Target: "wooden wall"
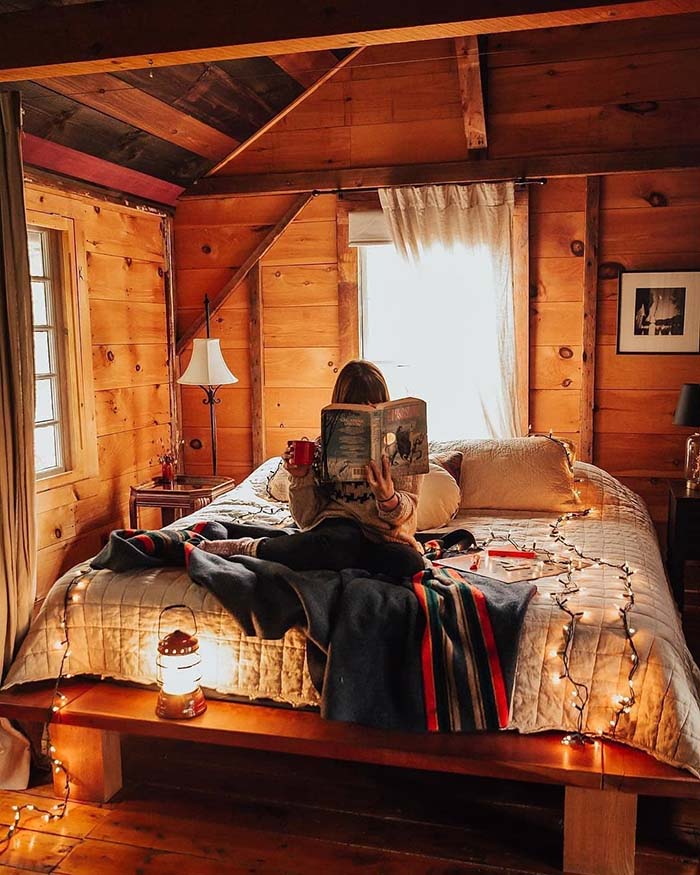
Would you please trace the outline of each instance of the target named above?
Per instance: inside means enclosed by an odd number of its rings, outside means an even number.
[[[684,15],[634,21],[511,33],[488,37],[484,46],[488,154],[490,158],[611,152],[700,143],[700,15]],[[465,160],[466,145],[452,40],[437,40],[420,43],[369,48],[233,162],[225,172],[230,175]]]
[[[157,455],[170,444],[171,402],[170,396],[165,289],[166,259],[161,215],[128,208],[30,183],[26,189],[27,208],[34,211],[67,217],[74,222],[78,249],[79,282],[87,285],[91,334],[91,366],[85,370],[94,391],[99,475],[70,485],[44,491],[39,480],[37,502],[39,542],[38,596],[43,595],[62,571],[98,552],[110,530],[128,524],[127,505],[130,485],[145,481],[157,471]]]
[[[266,453],[270,455],[281,452],[288,438],[318,431],[318,408],[328,402],[339,355],[336,235],[336,196],[326,195],[313,199],[264,256],[260,267],[260,292],[262,307],[262,393],[264,409]],[[187,200],[177,209],[175,227],[175,251],[178,298],[178,331],[182,332],[201,311],[205,292],[212,298],[259,241],[289,208],[292,199],[287,196]],[[253,468],[251,397],[251,309],[252,279],[250,275],[212,319],[212,336],[220,338],[223,354],[239,383],[220,389],[221,404],[217,406],[219,473],[242,478]],[[187,472],[211,474],[210,436],[208,410],[201,402],[203,394],[198,387],[181,387],[183,437]],[[180,358],[181,371],[187,365],[192,349],[188,344]]]
[[[499,35],[485,40],[488,154],[491,158],[638,150],[700,142],[700,14]],[[467,154],[452,41],[439,40],[409,45],[371,48],[252,145],[227,168],[228,175],[464,160]],[[580,429],[586,179],[574,175],[531,190],[530,421],[534,430],[553,431],[578,441]],[[673,428],[670,417],[680,383],[700,379],[697,357],[616,356],[617,278],[600,280],[596,361],[594,459],[646,497],[661,527],[667,510],[662,477],[681,475],[684,431]],[[337,302],[333,294],[332,214],[316,219],[316,241],[294,251],[294,284],[308,283],[315,301],[300,308],[285,286],[288,273],[268,259],[261,272],[266,379],[265,400],[267,451],[277,452],[287,435],[308,430],[311,415],[325,399],[337,358]],[[700,260],[700,170],[669,173],[632,173],[602,179],[599,262],[614,262],[626,269],[698,268]],[[260,217],[276,198],[255,196],[184,201],[176,212],[177,262],[181,269],[181,320],[192,303],[190,269],[214,265],[211,277],[219,286],[241,259],[225,216],[250,211],[249,224],[274,221],[274,216]],[[221,404],[221,416],[241,416],[231,435],[228,469],[242,474],[250,464],[250,424],[242,412],[225,414]],[[226,342],[244,367],[250,339],[246,312],[249,290],[240,290],[229,310],[240,309],[238,327],[226,332]],[[182,394],[186,428],[205,438],[203,413],[190,392]],[[293,223],[286,236],[310,239],[308,214]],[[188,465],[204,470],[204,451],[188,451]],[[651,190],[664,194],[668,206],[652,207],[647,198]],[[273,215],[281,216],[291,199],[278,197]],[[319,286],[319,263],[329,268]]]

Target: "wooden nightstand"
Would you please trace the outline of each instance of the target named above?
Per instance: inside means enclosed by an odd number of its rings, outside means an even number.
[[[673,593],[679,609],[683,611],[684,601],[684,563],[690,560],[700,560],[700,490],[691,490],[687,489],[685,480],[668,480],[669,500],[667,558],[668,573]]]
[[[234,479],[222,477],[203,477],[179,475],[173,483],[165,483],[158,478],[137,486],[131,486],[129,506],[130,526],[134,529],[138,528],[138,507],[157,507],[161,509],[162,526],[172,523],[175,519],[206,506],[218,497],[236,486]]]

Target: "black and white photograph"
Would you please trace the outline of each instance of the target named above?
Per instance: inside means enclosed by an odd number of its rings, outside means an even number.
[[[618,319],[618,353],[662,354],[700,353],[700,272],[627,272],[621,274]]]

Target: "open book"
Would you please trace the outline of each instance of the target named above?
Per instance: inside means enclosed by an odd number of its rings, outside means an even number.
[[[321,411],[322,479],[328,481],[362,481],[366,479],[366,467],[372,459],[379,463],[383,453],[389,457],[393,477],[428,473],[427,413],[425,401],[415,398],[403,398],[374,406],[351,404],[331,404]]]

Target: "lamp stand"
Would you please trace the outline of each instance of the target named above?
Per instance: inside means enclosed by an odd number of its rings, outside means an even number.
[[[221,399],[215,396],[220,386],[201,386],[206,395],[202,402],[206,405],[209,405],[210,415],[211,446],[212,452],[212,462],[213,476],[217,476],[217,437],[216,414],[216,405],[220,403]]]

